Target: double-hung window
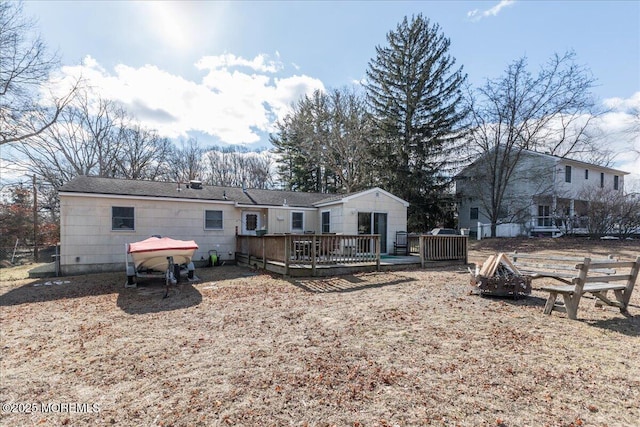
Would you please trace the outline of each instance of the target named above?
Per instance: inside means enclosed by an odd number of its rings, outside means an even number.
[[[477,207],[473,207],[471,208],[470,209],[470,220],[478,220],[479,216],[479,210]]]
[[[330,211],[325,211],[321,213],[322,227],[322,233],[329,233],[330,231]]]
[[[112,206],[112,231],[121,230],[134,230],[135,228],[134,207],[126,207]]]
[[[294,232],[303,232],[304,230],[304,213],[302,212],[292,212],[291,215],[291,230]]]
[[[223,212],[220,210],[205,210],[205,230],[223,230]]]

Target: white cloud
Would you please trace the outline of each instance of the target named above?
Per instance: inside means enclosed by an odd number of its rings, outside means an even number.
[[[638,187],[637,191],[640,191],[640,92],[636,92],[628,99],[616,98],[610,98],[603,101],[604,105],[609,111],[597,119],[596,124],[605,136],[603,141],[616,155],[615,167],[631,174],[625,180],[629,182],[636,182]]]
[[[640,91],[633,94],[630,98],[626,99],[617,97],[605,99],[603,103],[607,108],[618,111],[623,111],[627,112],[640,111]]]
[[[470,20],[474,21],[478,21],[481,19],[492,16],[497,16],[502,9],[515,3],[515,0],[501,0],[498,4],[489,9],[482,11],[478,9],[470,10],[472,11],[467,12],[467,16]]]
[[[283,67],[280,62],[268,60],[266,55],[261,54],[250,60],[248,60],[228,53],[223,55],[213,56],[206,56],[200,59],[195,65],[197,69],[227,69],[233,67],[246,67],[261,72],[270,73],[274,73],[281,70]]]
[[[246,59],[230,54],[202,57],[195,65],[197,69],[207,71],[200,82],[194,82],[151,65],[136,68],[121,64],[117,65],[112,72],[106,70],[94,59],[88,56],[80,66],[62,68],[65,74],[75,76],[82,75],[101,97],[122,103],[144,126],[158,130],[160,134],[171,138],[186,137],[190,131],[198,131],[218,138],[221,143],[234,144],[248,144],[260,141],[261,133],[273,130],[274,122],[285,115],[290,105],[303,95],[312,93],[316,89],[324,90],[322,82],[312,77],[295,75],[275,78],[273,74],[284,69],[279,61],[270,61],[266,55],[259,55],[252,59]],[[251,73],[243,72],[247,67]]]

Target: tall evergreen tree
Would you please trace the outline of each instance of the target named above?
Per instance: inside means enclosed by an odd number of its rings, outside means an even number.
[[[279,175],[287,189],[328,193],[355,191],[371,184],[371,165],[369,148],[371,136],[371,127],[365,104],[360,96],[354,91],[336,89],[328,93],[317,91],[310,96],[306,96],[297,103],[290,114],[277,124],[278,133],[271,135],[271,141],[279,158]]]
[[[454,69],[455,61],[448,53],[450,42],[442,33],[439,26],[420,15],[409,20],[406,16],[395,30],[387,34],[387,46],[376,46],[376,58],[369,62],[366,87],[368,102],[378,134],[373,147],[382,186],[411,203],[408,214],[408,227],[415,231],[422,231],[445,221],[451,205],[446,193],[457,158],[456,150],[459,146],[464,128],[463,124],[468,112],[461,101],[463,97],[462,89],[466,79],[461,67]]]

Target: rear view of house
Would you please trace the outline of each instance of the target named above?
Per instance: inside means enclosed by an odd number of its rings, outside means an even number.
[[[221,260],[235,259],[236,235],[254,235],[262,233],[300,233],[373,234],[380,235],[381,253],[392,251],[396,231],[406,231],[408,203],[379,188],[341,195],[207,186],[198,181],[187,183],[140,181],[81,176],[64,185],[59,192],[61,207],[61,245],[60,264],[63,274],[123,270],[125,263],[125,245],[155,235],[167,236],[182,240],[195,240],[199,247],[193,258],[195,262],[207,260],[209,251],[215,250]]]

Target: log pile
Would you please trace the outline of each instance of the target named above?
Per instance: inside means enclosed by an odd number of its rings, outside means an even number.
[[[517,297],[521,295],[529,295],[531,292],[531,277],[522,274],[503,252],[491,256],[483,263],[481,268],[476,268],[476,272],[471,276],[471,285],[476,287],[482,295],[509,296]]]

